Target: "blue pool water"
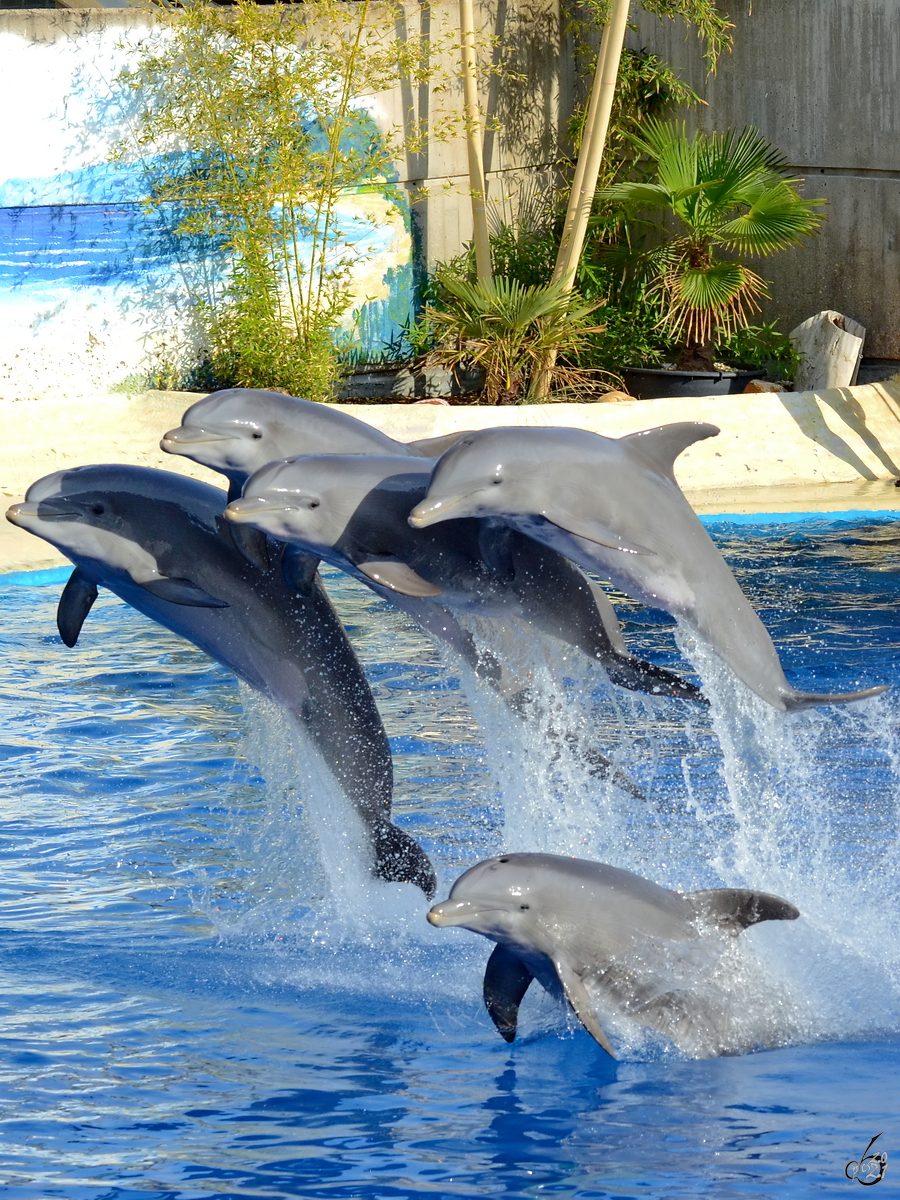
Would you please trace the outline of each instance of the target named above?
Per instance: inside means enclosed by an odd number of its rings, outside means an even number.
[[[439,658],[429,643],[373,595],[332,573],[326,579],[367,667],[393,742],[398,821],[419,836],[439,866],[441,896],[463,867],[497,849],[549,849],[612,861],[680,889],[734,883],[779,892],[802,908],[800,921],[750,929],[722,985],[758,1052],[695,1061],[624,1026],[616,1031],[617,1062],[546,997],[528,995],[516,1044],[498,1038],[480,1004],[480,980],[489,944],[463,931],[428,928],[423,897],[410,888],[367,885],[329,840],[341,817],[334,797],[318,795],[305,771],[302,748],[275,713],[198,652],[103,592],[74,650],[63,648],[53,624],[60,577],[43,574],[11,582],[2,592],[0,752],[3,1023],[0,1047],[0,1179],[9,1200],[191,1200],[203,1197],[453,1198],[788,1197],[856,1195],[843,1170],[878,1132],[890,1163],[876,1196],[900,1195],[900,903],[898,899],[899,695],[784,718],[762,708],[685,645],[710,676],[713,710],[625,695],[551,645],[540,649],[534,681],[548,715],[538,731],[519,724]],[[773,634],[791,682],[810,691],[842,690],[900,679],[900,524],[713,525],[712,530]],[[648,793],[645,805],[590,778],[550,748],[549,729],[572,728],[595,739]],[[634,651],[686,672],[669,619],[623,600],[626,635]]]

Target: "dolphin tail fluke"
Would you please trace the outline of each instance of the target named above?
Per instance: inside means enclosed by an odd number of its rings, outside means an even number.
[[[863,700],[879,695],[887,691],[890,685],[880,685],[850,693],[826,694],[805,693],[793,690],[782,694],[785,711],[791,712],[798,711],[811,707],[822,705],[840,704]]]
[[[666,696],[705,704],[709,703],[700,688],[669,671],[652,663],[626,656],[618,656],[613,660],[604,662],[604,666],[612,683],[623,688],[652,695]]]
[[[483,998],[489,1014],[500,1035],[509,1043],[514,1041],[517,1030],[517,1020],[519,1006],[534,976],[523,961],[498,943],[488,960],[483,981]]]
[[[436,876],[430,860],[415,840],[390,821],[380,821],[373,828],[373,845],[375,858],[374,873],[376,878],[389,882],[411,883],[420,888],[430,901],[436,892]]]
[[[63,643],[70,648],[75,646],[83,624],[98,594],[97,584],[80,568],[76,567],[66,584],[61,595],[57,611],[57,627]]]

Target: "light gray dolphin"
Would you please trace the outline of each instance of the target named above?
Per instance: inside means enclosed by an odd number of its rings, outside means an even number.
[[[455,881],[448,899],[432,908],[426,917],[434,927],[460,926],[496,942],[484,975],[483,996],[490,1016],[506,1042],[515,1040],[519,1005],[534,978],[552,995],[564,996],[585,1028],[610,1055],[616,1056],[597,1016],[592,989],[603,1003],[679,1042],[696,1023],[706,1027],[708,1053],[722,1052],[715,1044],[716,1013],[707,1012],[702,996],[693,994],[690,985],[699,983],[722,945],[715,933],[734,934],[761,921],[797,919],[799,910],[778,896],[742,889],[717,889],[679,894],[630,872],[601,863],[544,853],[518,853],[499,856],[474,865]]]
[[[601,663],[614,682],[627,688],[688,699],[702,699],[698,689],[661,668],[629,656],[614,618],[606,626],[597,605],[596,589],[566,558],[505,526],[464,518],[424,531],[411,528],[407,514],[426,494],[433,462],[391,455],[306,455],[262,468],[245,485],[243,498],[230,503],[225,514],[230,521],[253,524],[271,536],[292,543],[354,575],[440,637],[457,628],[454,616],[467,611],[492,619],[516,618]],[[456,644],[471,659],[470,647]]]
[[[269,462],[303,454],[384,454],[436,458],[465,433],[461,432],[407,443],[399,442],[362,421],[329,406],[280,393],[244,388],[219,390],[191,406],[184,413],[181,426],[166,433],[159,444],[164,451],[185,456],[225,475],[230,481],[229,499],[235,499],[249,476]]]
[[[390,820],[393,782],[391,755],[383,725],[361,667],[315,572],[316,560],[308,561],[305,581],[296,576],[289,589],[277,569],[265,572],[253,566],[234,546],[222,514],[226,499],[223,491],[178,475],[136,466],[109,465],[77,468],[47,476],[31,486],[24,502],[10,507],[6,518],[58,547],[76,566],[59,602],[58,627],[64,643],[74,645],[100,585],[108,588],[139,611],[195,644],[254,688],[280,703],[299,720],[365,825],[371,841],[375,874],[381,879],[414,882],[430,897],[435,887],[434,869],[420,847]]]
[[[771,638],[716,547],[676,483],[672,467],[677,456],[692,443],[718,434],[715,425],[683,421],[615,439],[572,428],[498,428],[466,435],[438,460],[427,496],[408,518],[415,528],[425,528],[445,520],[474,517],[499,519],[604,577],[636,599],[670,612],[700,636],[751,690],[778,710],[791,711],[811,706],[864,699],[887,690],[883,685],[845,694],[814,694],[797,691],[787,682]]]

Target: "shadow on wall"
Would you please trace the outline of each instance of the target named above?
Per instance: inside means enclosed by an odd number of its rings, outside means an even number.
[[[778,393],[777,397],[804,435],[850,466],[864,479],[874,481],[880,478],[879,474],[866,464],[846,441],[829,427],[819,406],[823,404],[828,405],[846,426],[853,431],[892,476],[900,478],[900,470],[866,422],[865,410],[849,388],[830,388],[817,393]],[[815,401],[809,402],[810,395],[815,395]]]

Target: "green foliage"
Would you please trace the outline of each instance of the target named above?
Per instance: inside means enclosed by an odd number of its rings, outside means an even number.
[[[141,47],[135,67],[120,74],[119,85],[140,94],[141,113],[133,129],[117,149],[118,160],[145,159],[152,208],[178,211],[177,234],[205,236],[222,249],[229,263],[228,283],[201,310],[211,345],[210,368],[220,383],[275,387],[321,400],[330,396],[336,369],[330,335],[350,303],[349,281],[355,265],[366,255],[359,247],[389,211],[383,186],[360,186],[389,176],[395,156],[418,145],[419,131],[383,136],[359,107],[359,99],[405,84],[424,83],[432,74],[417,40],[396,38],[391,7],[363,0],[352,6],[334,0],[266,5],[240,0],[226,6],[205,0],[173,5],[164,0],[146,0],[157,24]]]
[[[801,364],[801,359],[789,337],[777,330],[775,322],[736,329],[731,335],[716,344],[716,357],[736,365],[764,369],[770,377],[792,383]]]
[[[732,27],[727,14],[717,7],[712,0],[639,0],[640,5],[645,11],[663,19],[681,18],[688,26],[693,26],[703,45],[703,52],[710,72],[714,71],[719,55],[732,47],[732,41],[729,31]],[[611,0],[579,0],[578,9],[583,22],[585,14],[589,23],[597,28],[603,28],[609,17]]]
[[[548,347],[556,347],[576,359],[585,338],[599,328],[587,320],[595,305],[586,304],[574,293],[565,291],[560,283],[525,286],[516,281],[498,277],[489,285],[468,281],[445,271],[436,278],[442,294],[442,308],[428,308],[425,315],[436,342],[429,359],[453,369],[463,366],[483,368],[485,375],[485,400],[490,405],[523,403],[535,368],[543,363]],[[590,378],[587,373],[562,362],[553,371],[556,386],[585,385]]]
[[[784,160],[754,128],[717,134],[698,132],[688,137],[684,124],[648,119],[631,137],[636,148],[647,157],[650,170],[647,181],[624,181],[601,190],[600,199],[620,208],[624,228],[652,227],[656,244],[649,247],[630,232],[605,254],[608,267],[628,265],[632,278],[662,301],[661,330],[679,344],[679,367],[709,369],[713,360],[713,343],[747,325],[748,314],[758,310],[758,299],[769,294],[763,279],[734,256],[763,256],[789,248],[817,230],[823,218],[816,208],[823,201],[806,201],[793,187],[799,180],[786,178]],[[655,210],[662,214],[662,221],[650,222],[643,214]]]

